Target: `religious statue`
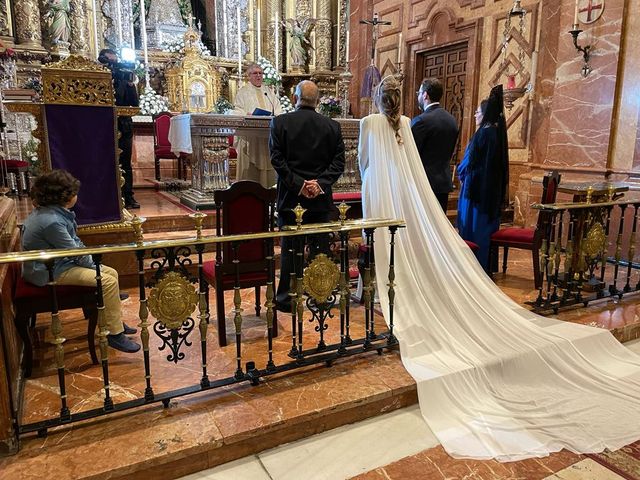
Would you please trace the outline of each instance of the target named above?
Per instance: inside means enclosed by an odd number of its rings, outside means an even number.
[[[57,46],[59,49],[66,50],[69,44],[70,32],[70,21],[69,16],[70,6],[69,4],[70,0],[48,0],[48,9],[43,18],[47,21],[49,33],[49,35],[52,45]]]
[[[293,71],[303,71],[306,65],[308,57],[307,52],[307,48],[313,48],[309,39],[309,36],[316,23],[316,19],[308,18],[301,22],[297,19],[287,19],[286,23],[282,23],[284,27],[291,36],[290,51]]]

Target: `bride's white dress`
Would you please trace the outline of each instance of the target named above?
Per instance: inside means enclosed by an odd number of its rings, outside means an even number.
[[[617,449],[640,438],[640,358],[624,347],[606,330],[549,319],[534,314],[514,303],[488,278],[446,217],[431,190],[411,134],[409,119],[402,116],[401,129],[404,145],[397,145],[393,131],[384,116],[376,113],[361,120],[359,158],[361,163],[364,218],[402,218],[407,225],[397,233],[395,255],[396,275],[395,326],[404,365],[417,382],[422,415],[447,452],[455,457],[509,461],[546,455],[564,448],[577,453],[586,453]],[[389,232],[381,229],[375,232],[376,286],[383,311],[388,318],[388,296]]]

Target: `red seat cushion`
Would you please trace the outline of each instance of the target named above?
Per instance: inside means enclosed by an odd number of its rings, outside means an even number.
[[[354,266],[349,269],[349,277],[351,280],[356,279],[359,277],[359,270],[358,268]]]
[[[511,227],[506,228],[499,230],[490,237],[492,241],[510,242],[523,243],[533,243],[535,229],[531,228]]]
[[[474,253],[478,251],[480,247],[476,243],[466,240],[464,240],[465,242]]]
[[[28,166],[28,162],[26,161],[14,159],[5,160],[1,159],[0,160],[6,167],[7,168],[17,168],[15,169],[22,168],[27,168]]]
[[[175,154],[171,151],[171,146],[160,146],[155,148],[154,147],[154,152],[157,157],[166,158],[176,158]]]
[[[14,300],[20,300],[22,299],[31,300],[46,298],[50,297],[50,290],[49,286],[40,287],[29,283],[20,276],[19,275],[16,282]],[[95,291],[97,287],[85,286],[63,285],[58,285],[56,288],[57,297],[87,293],[91,293]]]
[[[333,197],[334,202],[342,202],[340,201],[348,202],[352,202],[361,201],[361,192],[334,192]]]
[[[268,278],[267,272],[249,272],[240,274],[240,283],[247,283],[262,282],[263,284],[267,282]],[[203,274],[210,285],[215,286],[215,261],[208,261],[203,263]],[[235,275],[223,275],[223,289],[226,290],[233,288],[235,284]]]

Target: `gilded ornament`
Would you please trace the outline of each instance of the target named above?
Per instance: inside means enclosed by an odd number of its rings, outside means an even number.
[[[198,302],[198,295],[193,285],[183,276],[176,272],[168,272],[158,283],[155,287],[151,289],[148,301],[149,309],[152,315],[162,323],[165,328],[172,330],[176,330],[180,328],[185,320],[193,313]]]
[[[46,66],[42,68],[43,99],[45,103],[54,104],[59,104],[105,106],[112,106],[114,102],[113,84],[110,71],[98,63],[76,55],[72,55],[66,59]]]
[[[331,260],[324,254],[319,254],[304,271],[303,284],[305,292],[315,300],[317,304],[321,304],[326,303],[329,297],[338,285],[340,278],[340,271],[336,263]]]
[[[582,248],[584,256],[595,257],[602,252],[606,244],[606,235],[602,224],[598,223],[594,223],[587,233]]]

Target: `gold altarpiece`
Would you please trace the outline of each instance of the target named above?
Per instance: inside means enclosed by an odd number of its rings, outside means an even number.
[[[165,75],[167,83],[167,94],[171,111],[188,111],[194,113],[204,113],[213,111],[215,102],[222,94],[222,80],[220,72],[216,68],[214,63],[203,58],[195,46],[195,42],[199,39],[199,33],[190,28],[185,35],[185,54],[181,60],[165,69]]]

